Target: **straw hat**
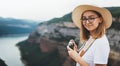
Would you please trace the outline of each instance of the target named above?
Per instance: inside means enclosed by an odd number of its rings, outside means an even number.
[[[78,28],[81,28],[81,20],[80,20],[83,12],[87,10],[93,10],[99,12],[103,18],[103,22],[105,22],[105,27],[106,29],[110,27],[112,23],[112,15],[111,14],[107,9],[94,6],[90,5],[81,5],[77,7],[73,10],[72,15],[72,19],[75,24]]]

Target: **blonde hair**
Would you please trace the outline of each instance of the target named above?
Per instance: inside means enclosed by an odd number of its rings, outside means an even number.
[[[93,35],[92,36],[94,39],[102,37],[105,33],[105,24],[104,20],[101,21],[103,22],[99,23],[99,24],[96,30],[95,30]],[[80,36],[80,42],[83,43],[87,40],[89,39],[90,35],[89,31],[84,27],[82,23],[81,23]],[[95,13],[100,17],[103,19],[102,17],[101,14],[93,10],[88,10],[94,12]],[[85,12],[86,12],[86,11],[85,10]],[[84,12],[83,11],[83,13],[84,13]]]

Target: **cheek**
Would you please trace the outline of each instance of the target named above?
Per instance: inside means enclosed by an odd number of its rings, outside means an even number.
[[[95,23],[94,26],[96,29],[99,25],[99,23]]]

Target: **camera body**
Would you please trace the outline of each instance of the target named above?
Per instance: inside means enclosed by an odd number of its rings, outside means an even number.
[[[74,49],[74,43],[73,42],[69,42],[68,46],[72,49]]]

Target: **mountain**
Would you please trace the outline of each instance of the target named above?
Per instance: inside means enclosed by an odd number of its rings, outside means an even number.
[[[74,39],[79,47],[81,47],[81,43],[79,46],[79,32],[80,32],[78,28],[73,24],[71,17],[71,13],[70,13],[60,18],[56,18],[52,19],[49,21],[44,22],[40,23],[34,31],[30,33],[29,38],[25,40],[16,44],[16,45],[19,49],[21,54],[21,61],[27,66],[75,66],[75,62],[68,56],[68,53],[66,47],[67,46],[70,39]],[[109,41],[110,43],[111,50],[108,65],[106,66],[119,66],[120,64],[120,44],[120,28],[117,28],[120,26],[120,22],[115,20],[112,25],[111,28],[108,29],[106,33]],[[119,8],[115,8],[113,9],[117,9]],[[118,13],[119,15],[120,13],[120,12]],[[110,7],[109,9],[111,9]]]
[[[37,26],[38,22],[34,21],[25,20],[19,19],[8,18],[4,18],[0,17],[0,36],[4,35],[13,34],[19,34],[28,33],[32,32],[35,28]]]
[[[5,62],[0,58],[0,66],[7,66]]]

